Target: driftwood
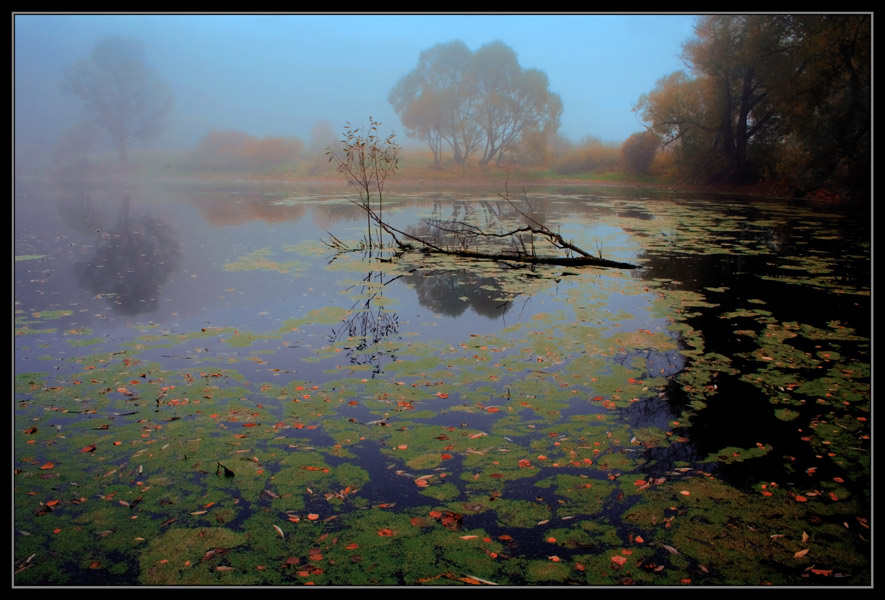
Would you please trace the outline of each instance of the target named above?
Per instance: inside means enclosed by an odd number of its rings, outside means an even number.
[[[527,224],[502,232],[490,232],[470,223],[452,220],[424,220],[425,224],[438,235],[425,236],[400,230],[383,220],[368,203],[355,203],[367,213],[367,217],[381,230],[390,235],[400,252],[419,251],[429,254],[447,255],[461,258],[535,264],[567,266],[591,266],[626,269],[638,268],[633,264],[606,259],[600,255],[595,256],[566,240],[558,233],[551,230],[517,207],[506,194],[502,196]],[[510,248],[491,250],[470,249],[481,242],[494,239],[510,240]],[[560,256],[539,255],[536,250],[535,236],[564,253]],[[330,234],[328,245],[339,250],[349,249],[339,240]],[[436,240],[439,234],[448,235],[451,243],[445,244]]]

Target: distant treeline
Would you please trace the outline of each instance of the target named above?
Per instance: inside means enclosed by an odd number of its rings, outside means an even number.
[[[698,18],[694,37],[683,45],[683,60],[690,69],[664,76],[633,107],[646,127],[621,143],[605,143],[589,136],[576,144],[559,134],[562,99],[549,89],[545,72],[520,67],[514,51],[501,42],[487,43],[474,52],[460,41],[438,44],[420,53],[416,67],[399,80],[387,97],[403,123],[407,135],[424,143],[425,152],[405,150],[400,166],[404,169],[526,168],[563,176],[621,173],[625,179],[652,176],[668,182],[691,182],[718,185],[775,184],[800,196],[819,189],[856,198],[869,198],[871,187],[871,53],[871,15],[867,14],[713,15]],[[91,119],[73,124],[59,136],[53,157],[58,168],[82,173],[105,137],[125,167],[129,145],[155,136],[166,124],[174,103],[165,82],[145,63],[142,45],[129,39],[109,38],[97,41],[92,53],[66,68],[61,88],[82,100]],[[192,171],[257,171],[280,170],[297,175],[324,175],[330,172],[324,150],[340,146],[340,130],[323,120],[314,127],[307,144],[293,137],[256,137],[240,131],[213,131],[205,135],[178,167]]]

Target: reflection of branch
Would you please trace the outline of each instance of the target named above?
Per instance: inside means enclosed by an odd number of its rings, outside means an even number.
[[[377,359],[378,363],[374,365],[374,373],[380,373],[380,358],[391,351],[377,350],[369,353],[370,348],[389,337],[398,334],[398,317],[396,313],[380,309],[373,311],[372,302],[381,294],[380,290],[369,295],[366,299],[355,302],[352,308],[353,315],[345,320],[342,326],[332,331],[330,340],[333,344],[344,338],[359,338],[359,342],[348,348],[348,354],[352,364],[373,364]],[[373,272],[369,272],[363,279],[362,291],[364,294],[368,286],[372,282]],[[383,273],[378,273],[378,281],[382,287],[402,277],[402,274],[383,282]],[[362,303],[362,308],[356,308]]]
[[[436,218],[422,221],[434,231],[451,236],[451,243],[437,241],[438,235],[421,236],[400,230],[386,222],[367,204],[360,205],[370,219],[391,236],[398,247],[404,251],[416,250],[413,243],[418,245],[422,251],[465,258],[501,261],[512,261],[533,264],[547,264],[569,266],[596,266],[633,269],[636,265],[596,257],[569,242],[525,212],[516,207],[505,192],[503,197],[528,224],[497,233],[457,220],[448,221]],[[486,251],[470,250],[471,243],[481,238],[511,240],[511,250]],[[540,256],[536,254],[534,236],[538,235],[557,249],[565,252],[566,256]],[[526,247],[522,234],[529,234],[530,249]]]

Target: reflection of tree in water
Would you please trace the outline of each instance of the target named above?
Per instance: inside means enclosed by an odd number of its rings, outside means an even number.
[[[533,237],[529,232],[512,235],[502,235],[507,231],[531,223],[543,225],[546,215],[527,202],[522,214],[511,202],[493,202],[486,200],[456,200],[451,204],[448,216],[443,216],[442,203],[435,201],[430,216],[423,219],[421,223],[408,229],[407,234],[427,241],[438,247],[453,250],[474,250],[485,244],[493,243],[497,252],[506,253],[508,248],[499,246],[503,244],[510,244],[514,253],[520,252],[525,253],[532,249]],[[499,234],[503,237],[494,237]]]
[[[482,276],[464,269],[442,270],[406,275],[403,279],[415,288],[418,300],[421,305],[437,313],[453,317],[461,315],[469,306],[479,315],[492,319],[501,318],[512,306],[512,299],[518,294],[513,292],[509,293],[504,290],[501,281],[491,276]]]
[[[306,205],[280,204],[273,203],[282,195],[270,192],[226,190],[211,190],[194,193],[189,196],[190,203],[196,206],[205,219],[210,223],[217,226],[239,225],[258,220],[269,223],[296,222],[304,216],[308,210]]]
[[[636,359],[645,360],[645,377],[670,377],[682,371],[685,367],[685,359],[678,350],[673,350],[662,352],[653,348],[637,348],[619,355],[615,360],[626,367],[637,366]]]
[[[71,188],[57,198],[57,211],[63,222],[72,229],[81,233],[92,235],[100,228],[101,216],[95,207],[90,193],[85,189]]]
[[[76,265],[80,285],[94,294],[114,296],[114,310],[122,314],[133,315],[151,311],[156,308],[159,288],[167,281],[169,274],[177,268],[182,254],[180,244],[164,221],[150,215],[133,214],[130,207],[131,199],[127,193],[123,198],[117,221],[110,233],[104,233],[98,241],[94,255],[90,261]]]
[[[382,343],[394,339],[400,339],[398,335],[398,314],[385,308],[382,302],[377,301],[383,297],[383,287],[400,277],[385,278],[385,274],[380,272],[369,272],[362,280],[359,290],[353,290],[363,297],[355,303],[351,310],[352,314],[342,325],[332,331],[330,338],[331,344],[346,341],[345,352],[352,365],[372,365],[372,377],[381,373],[383,364],[396,360],[394,347]]]

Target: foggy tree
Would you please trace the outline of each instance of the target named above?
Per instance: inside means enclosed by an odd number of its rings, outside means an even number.
[[[311,154],[319,154],[325,157],[325,150],[330,147],[334,146],[338,140],[338,135],[330,122],[326,120],[320,120],[315,123],[310,132],[309,136],[308,149]]]
[[[636,108],[644,121],[676,151],[684,173],[711,181],[748,182],[774,173],[798,185],[849,184],[869,180],[871,112],[870,20],[868,15],[717,15],[702,17],[695,28],[695,38],[685,44],[683,56],[692,69],[693,79],[681,71],[661,79],[652,91],[641,96]]]
[[[638,133],[634,133],[623,142],[619,151],[621,166],[624,171],[630,174],[637,175],[643,175],[648,174],[654,156],[661,144],[660,138],[652,132],[642,132]]]
[[[540,132],[542,141],[550,137],[558,130],[562,107],[560,97],[548,90],[548,79],[545,73],[536,69],[522,69],[513,50],[501,42],[493,42],[480,48],[474,55],[473,70],[479,92],[479,100],[475,120],[483,133],[485,149],[479,163],[484,165],[493,160],[500,164],[505,157],[514,155]]]
[[[475,53],[471,52],[462,41],[437,45],[421,53],[417,67],[402,78],[390,92],[389,99],[406,127],[408,133],[425,141],[433,153],[435,162],[440,162],[444,146],[450,148],[455,164],[465,164],[473,153],[480,152],[479,164],[536,160],[546,155],[547,142],[557,131],[562,108],[560,97],[549,91],[547,75],[536,69],[524,69],[519,65],[515,52],[500,41],[486,44]]]
[[[165,119],[173,106],[173,98],[166,85],[157,73],[145,63],[143,46],[138,41],[119,37],[109,37],[96,42],[91,55],[78,61],[64,70],[61,89],[79,97],[96,123],[109,137],[122,163],[127,163],[127,148],[132,142],[145,140],[161,131],[165,124]]]
[[[56,165],[60,167],[83,168],[89,164],[89,154],[95,147],[100,137],[100,133],[94,123],[90,121],[82,121],[70,127],[61,133],[56,142],[53,152],[53,159]]]
[[[472,66],[473,54],[462,41],[436,44],[420,54],[417,67],[402,78],[391,91],[388,98],[400,117],[408,133],[427,142],[434,154],[435,160],[439,162],[443,142],[451,149],[456,165],[465,163],[478,144],[477,128],[472,120],[476,96]]]

